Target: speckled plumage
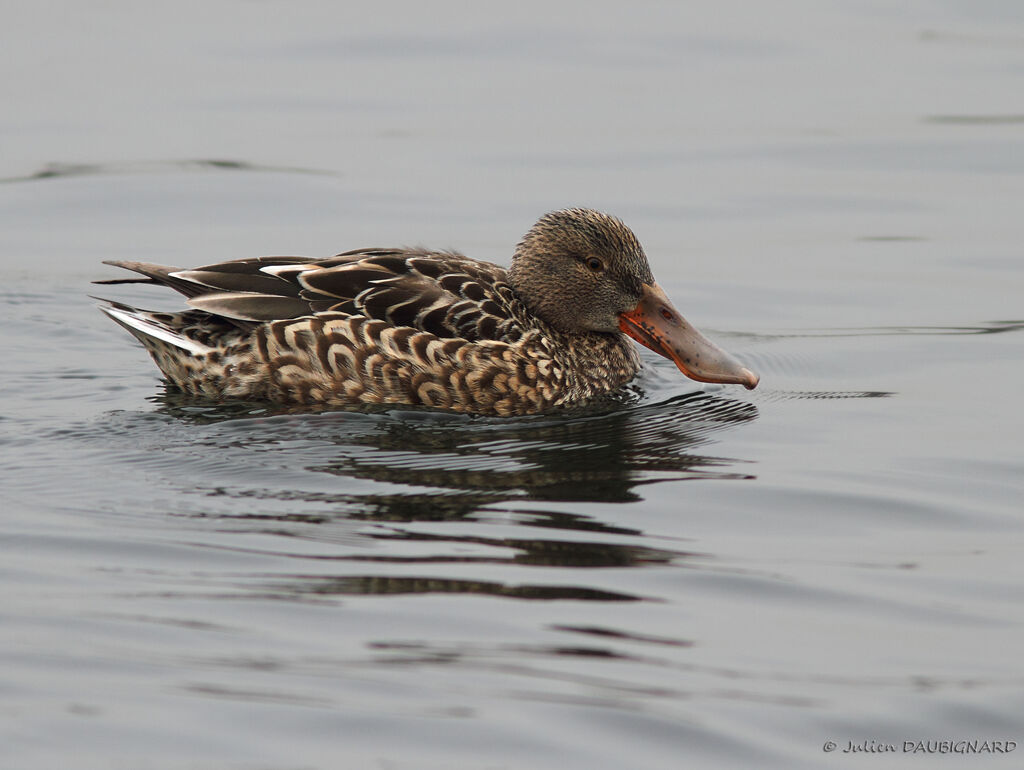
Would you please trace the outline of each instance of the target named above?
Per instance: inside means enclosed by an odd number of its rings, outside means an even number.
[[[642,284],[654,282],[636,237],[619,220],[589,210],[575,209],[548,214],[530,231],[516,250],[511,271],[455,253],[408,249],[353,250],[332,258],[270,257],[232,261],[186,270],[135,262],[109,262],[147,277],[105,283],[138,281],[166,285],[185,295],[192,309],[178,313],[148,312],[113,302],[101,308],[141,340],[169,381],[188,394],[209,399],[261,400],[287,405],[405,404],[500,416],[536,413],[562,406],[577,405],[618,390],[636,374],[640,362],[632,343],[618,329],[617,315],[636,305]],[[592,268],[599,257],[602,274],[591,280]]]

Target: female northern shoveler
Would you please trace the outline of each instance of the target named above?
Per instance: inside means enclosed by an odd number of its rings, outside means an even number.
[[[302,257],[264,257],[226,262],[187,270],[130,261],[107,262],[147,277],[98,282],[163,284],[185,295],[192,310],[176,313],[148,312],[111,301],[100,309],[140,339],[166,377],[186,393],[204,398],[258,400],[297,405],[378,403],[433,406],[461,412],[500,415],[528,414],[581,403],[616,391],[637,373],[640,360],[625,334],[673,361],[684,374],[696,380],[756,387],[759,377],[707,340],[676,311],[652,276],[646,257],[634,233],[617,218],[591,210],[571,209],[545,214],[516,247],[510,270],[455,253],[407,249],[363,249],[320,260]]]

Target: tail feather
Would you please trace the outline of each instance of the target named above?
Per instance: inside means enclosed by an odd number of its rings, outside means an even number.
[[[167,286],[190,298],[208,292],[209,288],[200,285],[193,281],[186,280],[176,277],[173,273],[182,272],[181,268],[136,261],[114,260],[106,260],[104,264],[122,268],[138,273],[147,277],[143,279],[115,279],[101,282],[105,283],[129,282],[146,283],[153,283]]]
[[[159,320],[156,315],[124,304],[108,300],[101,300],[109,304],[98,307],[106,315],[129,331],[144,344],[156,340],[196,355],[203,355],[215,349],[186,336],[172,326]]]

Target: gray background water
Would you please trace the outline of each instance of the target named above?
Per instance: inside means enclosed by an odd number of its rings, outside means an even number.
[[[1020,766],[1021,755],[904,755],[903,740],[1024,740],[1022,560],[1024,553],[1024,327],[1024,7],[1017,1],[715,3],[4,3],[0,79],[0,312],[2,316],[0,643],[0,766],[7,768],[560,768]],[[514,243],[544,210],[589,205],[621,215],[642,238],[659,281],[688,318],[763,374],[758,391],[695,386],[651,354],[637,403],[600,415],[497,421],[409,413],[287,415],[183,405],[164,390],[148,357],[87,298],[100,291],[149,307],[180,307],[176,296],[144,287],[89,287],[89,280],[114,276],[101,259],[135,258],[186,266],[262,254],[328,255],[358,246],[430,244],[506,264]],[[896,754],[849,757],[847,742],[895,743]]]

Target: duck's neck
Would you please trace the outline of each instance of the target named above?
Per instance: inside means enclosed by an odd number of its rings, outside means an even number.
[[[552,330],[552,358],[563,367],[566,390],[575,394],[575,398],[588,398],[609,393],[628,383],[639,371],[640,359],[631,340],[625,334],[589,332],[570,334]]]
[[[539,344],[544,353],[560,371],[556,378],[562,383],[560,389],[563,395],[559,402],[574,402],[609,393],[628,383],[640,369],[640,358],[633,343],[624,333],[578,332],[567,332],[559,330],[539,317],[518,296],[509,304],[508,311],[524,331],[529,330],[534,344]]]

